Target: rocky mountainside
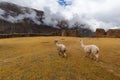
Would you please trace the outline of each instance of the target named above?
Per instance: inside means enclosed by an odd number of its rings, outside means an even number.
[[[49,25],[45,25],[47,24],[43,21],[48,18],[45,17],[45,13],[42,11],[26,7],[23,7],[12,3],[4,2],[0,2],[0,34],[21,34],[19,33],[24,34],[33,34],[37,33],[38,35],[38,33],[47,34],[52,34],[52,33],[56,35],[60,35],[61,34],[60,31],[64,29],[66,30],[67,29],[74,29],[78,30],[78,36],[92,36],[93,34],[93,32],[88,28],[84,28],[85,24],[75,25],[71,28],[69,28],[67,20],[63,20],[59,21],[58,19],[57,28],[54,27]],[[46,17],[50,17],[52,16],[48,16]]]
[[[59,29],[50,26],[44,25],[43,22],[44,12],[42,11],[37,10],[30,8],[19,6],[15,4],[6,2],[0,2],[0,34],[5,34],[20,33],[49,33],[54,32]]]

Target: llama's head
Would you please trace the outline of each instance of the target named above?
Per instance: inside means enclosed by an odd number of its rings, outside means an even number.
[[[83,42],[83,40],[80,40],[81,45]]]
[[[58,43],[58,40],[54,40],[54,43]]]
[[[83,42],[83,40],[80,40],[81,47],[83,47],[84,49],[85,46]]]

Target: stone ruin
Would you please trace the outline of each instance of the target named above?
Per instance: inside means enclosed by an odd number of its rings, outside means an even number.
[[[107,36],[110,37],[116,37],[120,38],[120,29],[109,29],[107,32]]]
[[[120,29],[109,29],[109,30],[105,32],[105,30],[100,28],[96,29],[96,32],[94,33],[94,37],[113,37],[120,38]]]
[[[94,33],[95,38],[96,37],[105,37],[106,35],[106,33],[104,29],[100,28],[99,28],[95,30],[97,31]]]
[[[68,36],[77,37],[78,35],[78,31],[76,30],[62,30],[62,34],[60,35],[64,36]]]

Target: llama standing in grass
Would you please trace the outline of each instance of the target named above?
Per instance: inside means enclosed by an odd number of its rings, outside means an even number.
[[[80,40],[81,47],[83,48],[86,54],[85,57],[91,57],[91,58],[96,60],[97,61],[98,61],[99,55],[98,51],[99,53],[99,48],[95,45],[84,45],[83,40]]]
[[[67,56],[66,53],[66,46],[64,44],[60,44],[59,45],[58,40],[55,40],[54,42],[56,45],[59,55],[63,55],[61,56],[66,57]]]

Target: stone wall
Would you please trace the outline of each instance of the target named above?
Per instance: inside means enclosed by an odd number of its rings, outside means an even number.
[[[120,29],[109,29],[107,32],[107,36],[110,37],[119,37],[120,39]]]
[[[78,35],[78,34],[77,30],[62,30],[62,36],[68,36],[77,37]]]
[[[96,32],[94,34],[95,37],[105,37],[106,35],[106,33],[104,29],[98,28],[97,30],[96,28]]]
[[[105,32],[105,30],[103,29],[99,29],[101,28],[95,30],[97,31],[94,33],[94,37],[113,37],[120,38],[120,29],[109,29],[109,30]]]

